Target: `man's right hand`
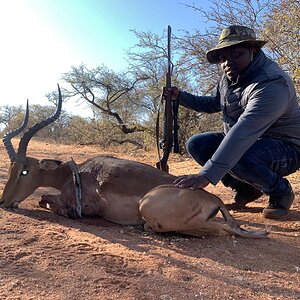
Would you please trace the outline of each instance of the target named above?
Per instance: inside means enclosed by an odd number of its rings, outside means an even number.
[[[166,98],[170,97],[172,101],[176,101],[179,95],[179,90],[178,88],[174,86],[174,87],[169,88],[163,87],[162,91],[162,95],[165,100]]]

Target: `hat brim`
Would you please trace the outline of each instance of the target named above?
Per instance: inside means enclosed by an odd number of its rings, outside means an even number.
[[[216,64],[220,62],[219,59],[219,51],[222,49],[230,47],[236,45],[245,44],[243,43],[250,44],[260,47],[258,48],[262,48],[267,42],[268,41],[260,40],[244,40],[242,41],[230,41],[217,46],[218,47],[213,48],[206,53],[206,57],[209,62],[213,64]]]

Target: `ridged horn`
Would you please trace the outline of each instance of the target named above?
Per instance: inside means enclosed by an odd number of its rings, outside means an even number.
[[[3,138],[3,142],[6,149],[11,162],[14,162],[16,158],[16,152],[12,144],[11,139],[16,136],[25,129],[28,123],[29,117],[29,104],[27,99],[26,111],[22,125],[18,128],[9,133],[6,134]]]
[[[31,139],[37,132],[55,121],[60,116],[62,105],[62,98],[60,88],[58,84],[58,93],[59,97],[55,113],[50,117],[47,119],[35,124],[26,131],[20,141],[19,144],[18,153],[17,151],[16,159],[22,159],[26,157],[26,155],[27,147]]]

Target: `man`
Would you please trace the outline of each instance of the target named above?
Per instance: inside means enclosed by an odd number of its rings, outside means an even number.
[[[294,199],[294,195],[290,183],[284,177],[296,171],[300,166],[300,109],[292,81],[286,73],[273,61],[266,57],[261,49],[266,41],[256,39],[255,33],[252,29],[242,26],[230,26],[221,32],[218,45],[207,53],[207,58],[210,63],[219,64],[223,73],[218,86],[216,97],[196,96],[183,91],[179,91],[176,86],[163,93],[171,93],[173,100],[178,99],[181,105],[194,110],[208,113],[223,112],[224,132],[211,132],[194,135],[186,143],[188,153],[203,167],[200,174],[179,177],[174,183],[177,187],[194,189],[204,188],[211,183],[215,185],[221,180],[225,186],[229,186],[236,191],[235,202],[231,205],[231,209],[241,209],[248,203],[257,199],[264,193],[269,196],[269,205],[262,211],[265,218],[277,218],[286,215]]]

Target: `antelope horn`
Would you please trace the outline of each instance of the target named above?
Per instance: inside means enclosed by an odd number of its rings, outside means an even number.
[[[29,108],[28,99],[27,101],[26,110],[24,118],[22,125],[18,128],[9,133],[6,134],[3,138],[3,142],[8,154],[11,161],[12,162],[14,162],[16,158],[16,151],[15,151],[11,141],[12,138],[16,136],[22,131],[24,130],[28,123],[29,117]]]
[[[28,146],[30,140],[34,135],[36,133],[43,128],[52,123],[60,116],[62,104],[62,98],[60,88],[58,84],[58,91],[59,97],[55,113],[50,117],[47,119],[35,124],[26,131],[21,139],[19,143],[19,146],[17,154],[16,159],[22,159],[26,157],[27,146]]]

